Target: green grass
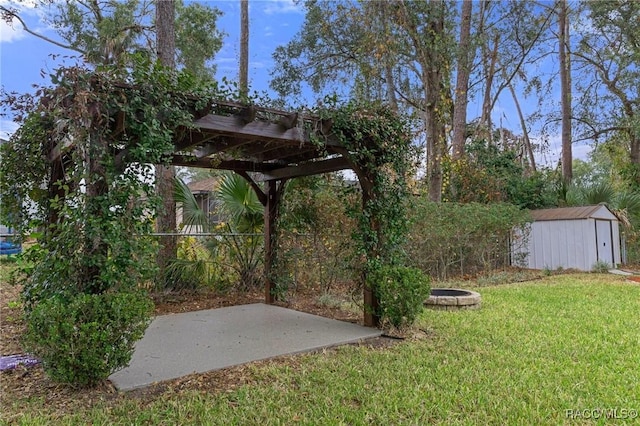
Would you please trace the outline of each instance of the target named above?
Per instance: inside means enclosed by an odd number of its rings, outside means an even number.
[[[127,398],[113,404],[97,403],[92,409],[61,417],[48,411],[41,401],[18,401],[9,411],[26,413],[22,424],[239,424],[280,425],[284,424],[331,425],[371,424],[375,425],[424,424],[512,425],[605,424],[605,419],[569,419],[566,410],[617,409],[620,417],[640,409],[640,286],[625,283],[621,278],[606,275],[583,274],[555,276],[533,282],[482,288],[483,306],[481,310],[457,312],[425,311],[419,325],[430,336],[377,351],[363,347],[344,347],[323,354],[301,355],[293,366],[279,363],[251,367],[258,383],[227,392],[208,394],[193,391],[166,393],[149,403]],[[618,418],[617,423],[636,423],[640,420]]]

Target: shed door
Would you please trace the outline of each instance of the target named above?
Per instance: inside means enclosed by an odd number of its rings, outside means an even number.
[[[596,227],[596,231],[597,253],[598,261],[606,262],[606,263],[614,267],[613,256],[613,235],[610,221],[600,220],[595,220]]]

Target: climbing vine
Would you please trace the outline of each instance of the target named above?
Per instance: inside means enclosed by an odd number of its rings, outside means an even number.
[[[410,127],[404,119],[384,105],[350,103],[338,108],[331,108],[321,112],[321,118],[332,123],[331,132],[345,149],[342,154],[349,158],[360,182],[363,198],[362,210],[352,211],[358,222],[358,228],[353,237],[363,260],[362,274],[366,306],[372,319],[364,321],[375,324],[379,321],[400,327],[413,322],[430,290],[429,279],[418,270],[405,267],[402,247],[407,231],[406,207],[408,202],[407,177],[417,155],[410,133]]]
[[[159,202],[154,192],[152,164],[165,163],[173,148],[173,132],[181,126],[189,126],[193,120],[193,113],[199,106],[192,99],[206,99],[205,95],[193,98],[192,80],[188,75],[175,73],[141,59],[131,70],[103,69],[95,71],[79,67],[59,69],[52,77],[53,87],[39,89],[34,97],[6,95],[2,102],[11,108],[22,125],[3,149],[1,195],[3,202],[3,218],[24,232],[40,229],[38,247],[26,254],[31,266],[25,282],[25,297],[28,304],[50,296],[81,293],[98,294],[114,288],[133,288],[154,274],[154,248],[150,241],[132,236],[148,233]]]
[[[141,59],[128,70],[106,68],[91,70],[79,67],[59,69],[52,77],[53,87],[40,88],[34,96],[5,95],[1,102],[11,109],[22,126],[2,148],[0,195],[2,199],[2,221],[10,223],[24,234],[35,231],[37,242],[23,256],[22,269],[23,296],[29,332],[25,334],[24,346],[41,358],[46,370],[53,379],[78,385],[93,385],[129,362],[135,340],[142,337],[153,305],[140,289],[155,275],[157,246],[146,235],[151,231],[155,213],[160,205],[154,190],[153,164],[167,163],[173,150],[174,133],[192,125],[194,115],[210,97],[206,88],[194,92],[194,78]]]
[[[406,178],[414,161],[416,151],[413,146],[408,126],[404,119],[382,104],[369,104],[349,103],[338,108],[329,108],[320,112],[322,118],[332,121],[331,132],[346,149],[345,154],[352,162],[361,184],[363,192],[363,202],[362,209],[358,214],[358,231],[354,236],[362,255],[366,256],[367,269],[384,264],[396,264],[402,261],[400,245],[407,231],[406,211],[407,191]]]

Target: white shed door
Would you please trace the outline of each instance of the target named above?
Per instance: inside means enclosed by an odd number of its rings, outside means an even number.
[[[598,261],[605,262],[613,267],[613,238],[610,221],[602,220],[595,220],[596,227],[597,251]]]

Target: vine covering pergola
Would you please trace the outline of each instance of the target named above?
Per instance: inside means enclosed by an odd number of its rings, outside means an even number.
[[[100,294],[124,281],[133,284],[140,273],[130,261],[143,246],[126,246],[119,242],[143,230],[137,223],[146,210],[132,201],[137,185],[136,173],[148,173],[142,164],[167,164],[234,171],[249,181],[265,209],[265,302],[274,303],[275,284],[273,280],[278,209],[286,181],[293,178],[352,169],[358,177],[362,189],[363,213],[359,221],[359,248],[363,260],[364,322],[370,326],[378,325],[377,297],[366,277],[367,272],[378,266],[392,263],[394,247],[399,246],[405,221],[402,206],[411,140],[405,124],[395,113],[382,106],[348,104],[344,106],[321,109],[314,113],[285,111],[248,104],[218,100],[208,92],[193,93],[189,79],[157,67],[142,67],[124,77],[76,69],[62,69],[56,77],[57,87],[43,91],[39,103],[21,107],[26,117],[9,160],[17,168],[11,172],[22,187],[13,192],[27,195],[31,187],[45,181],[44,228],[50,234],[48,250],[57,250],[61,241],[67,245],[67,252],[77,258],[68,267],[46,256],[58,270],[60,285],[68,292],[67,283],[77,281],[77,288],[83,292]],[[45,270],[35,281],[46,284],[35,286],[35,301],[51,292]],[[28,177],[18,168],[23,155],[36,164]],[[69,219],[82,222],[78,225],[69,224]],[[82,255],[95,260],[83,262]]]
[[[201,85],[191,75],[163,67],[137,55],[130,68],[105,67],[95,71],[80,67],[60,68],[51,77],[54,87],[38,89],[36,95],[5,95],[1,102],[9,107],[21,126],[2,148],[0,190],[2,219],[24,235],[37,229],[37,243],[25,251],[19,268],[27,327],[24,347],[44,360],[45,369],[55,380],[82,385],[95,384],[129,362],[135,341],[141,338],[149,322],[153,305],[144,288],[158,281],[158,241],[152,238],[153,220],[161,207],[160,191],[156,191],[153,164],[232,170],[248,181],[265,208],[265,302],[274,303],[278,208],[288,179],[352,168],[362,187],[362,210],[357,214],[358,229],[353,233],[364,295],[364,324],[377,327],[381,314],[395,325],[414,319],[416,311],[405,310],[409,298],[412,306],[422,307],[429,280],[402,264],[401,247],[406,228],[405,214],[406,178],[411,158],[411,136],[404,121],[384,105],[350,103],[319,108],[313,113],[284,111],[228,101],[229,96],[214,85]]]

